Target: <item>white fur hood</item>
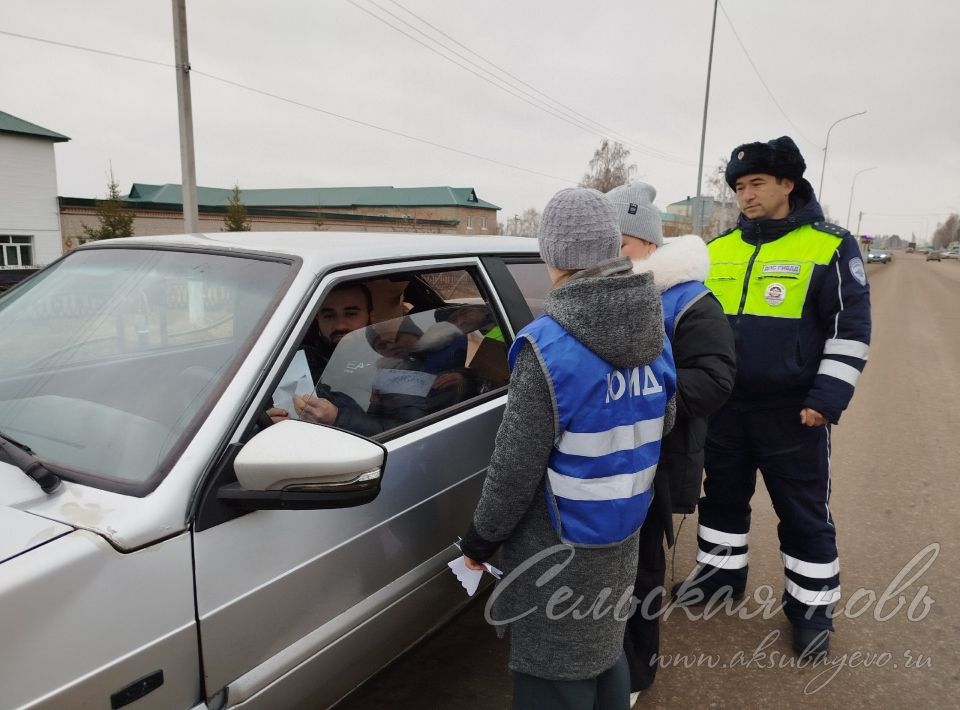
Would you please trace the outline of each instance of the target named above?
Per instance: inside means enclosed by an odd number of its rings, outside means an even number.
[[[677,284],[689,281],[704,281],[708,274],[710,266],[709,254],[705,243],[699,236],[691,234],[672,238],[665,238],[662,246],[658,248],[645,260],[633,261],[633,272],[638,273],[649,271],[653,273],[655,285],[662,292]]]

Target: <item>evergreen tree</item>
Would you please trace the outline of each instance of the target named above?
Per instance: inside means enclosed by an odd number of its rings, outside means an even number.
[[[95,201],[95,210],[100,224],[98,228],[90,228],[84,224],[82,228],[86,239],[97,240],[133,236],[134,213],[124,207],[118,184],[111,169],[108,190],[107,199]]]
[[[240,198],[240,190],[238,184],[235,185],[228,200],[227,212],[224,219],[222,231],[229,232],[238,232],[251,231],[251,224],[247,216],[246,208]]]

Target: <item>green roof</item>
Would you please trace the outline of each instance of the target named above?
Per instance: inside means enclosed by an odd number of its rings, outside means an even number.
[[[478,199],[473,188],[434,187],[400,188],[389,186],[366,187],[255,189],[240,189],[240,200],[246,207],[285,207],[289,208],[318,207],[402,207],[459,206],[500,210],[495,204]],[[125,199],[128,203],[146,206],[153,204],[182,204],[182,190],[179,184],[154,185],[134,183]],[[233,189],[197,187],[198,205],[202,207],[222,207],[227,205]]]
[[[47,138],[55,142],[62,142],[70,140],[67,136],[49,130],[16,117],[7,113],[0,111],[0,132],[30,135],[40,137]]]

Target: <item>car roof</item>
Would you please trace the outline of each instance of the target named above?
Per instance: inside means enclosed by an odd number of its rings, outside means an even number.
[[[79,249],[139,247],[179,247],[298,256],[306,263],[328,267],[339,264],[426,257],[510,254],[539,255],[538,244],[536,239],[501,236],[471,236],[410,233],[401,234],[390,233],[312,231],[308,232],[232,232],[201,234],[187,234],[114,239],[86,244]]]

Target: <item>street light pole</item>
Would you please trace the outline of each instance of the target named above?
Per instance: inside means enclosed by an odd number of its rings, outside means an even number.
[[[873,166],[861,170],[856,173],[855,174],[852,182],[850,194],[850,200],[848,206],[848,211],[845,224],[845,228],[849,231],[850,216],[854,192],[855,184],[858,176],[862,173],[879,168],[877,166]]]
[[[820,201],[823,198],[822,191],[829,141],[830,133],[837,124],[845,120],[867,113],[867,111],[865,110],[860,112],[846,116],[836,120],[828,129],[824,149],[823,148],[824,153],[821,174],[821,178],[819,188],[817,193],[817,197]]]
[[[703,225],[703,218],[701,201],[702,179],[705,143],[705,137],[709,100],[709,96],[712,67],[712,59],[713,53],[718,0],[714,0],[714,4],[708,64],[701,137],[701,141],[698,172],[696,198],[693,213],[693,232],[702,237]]]

